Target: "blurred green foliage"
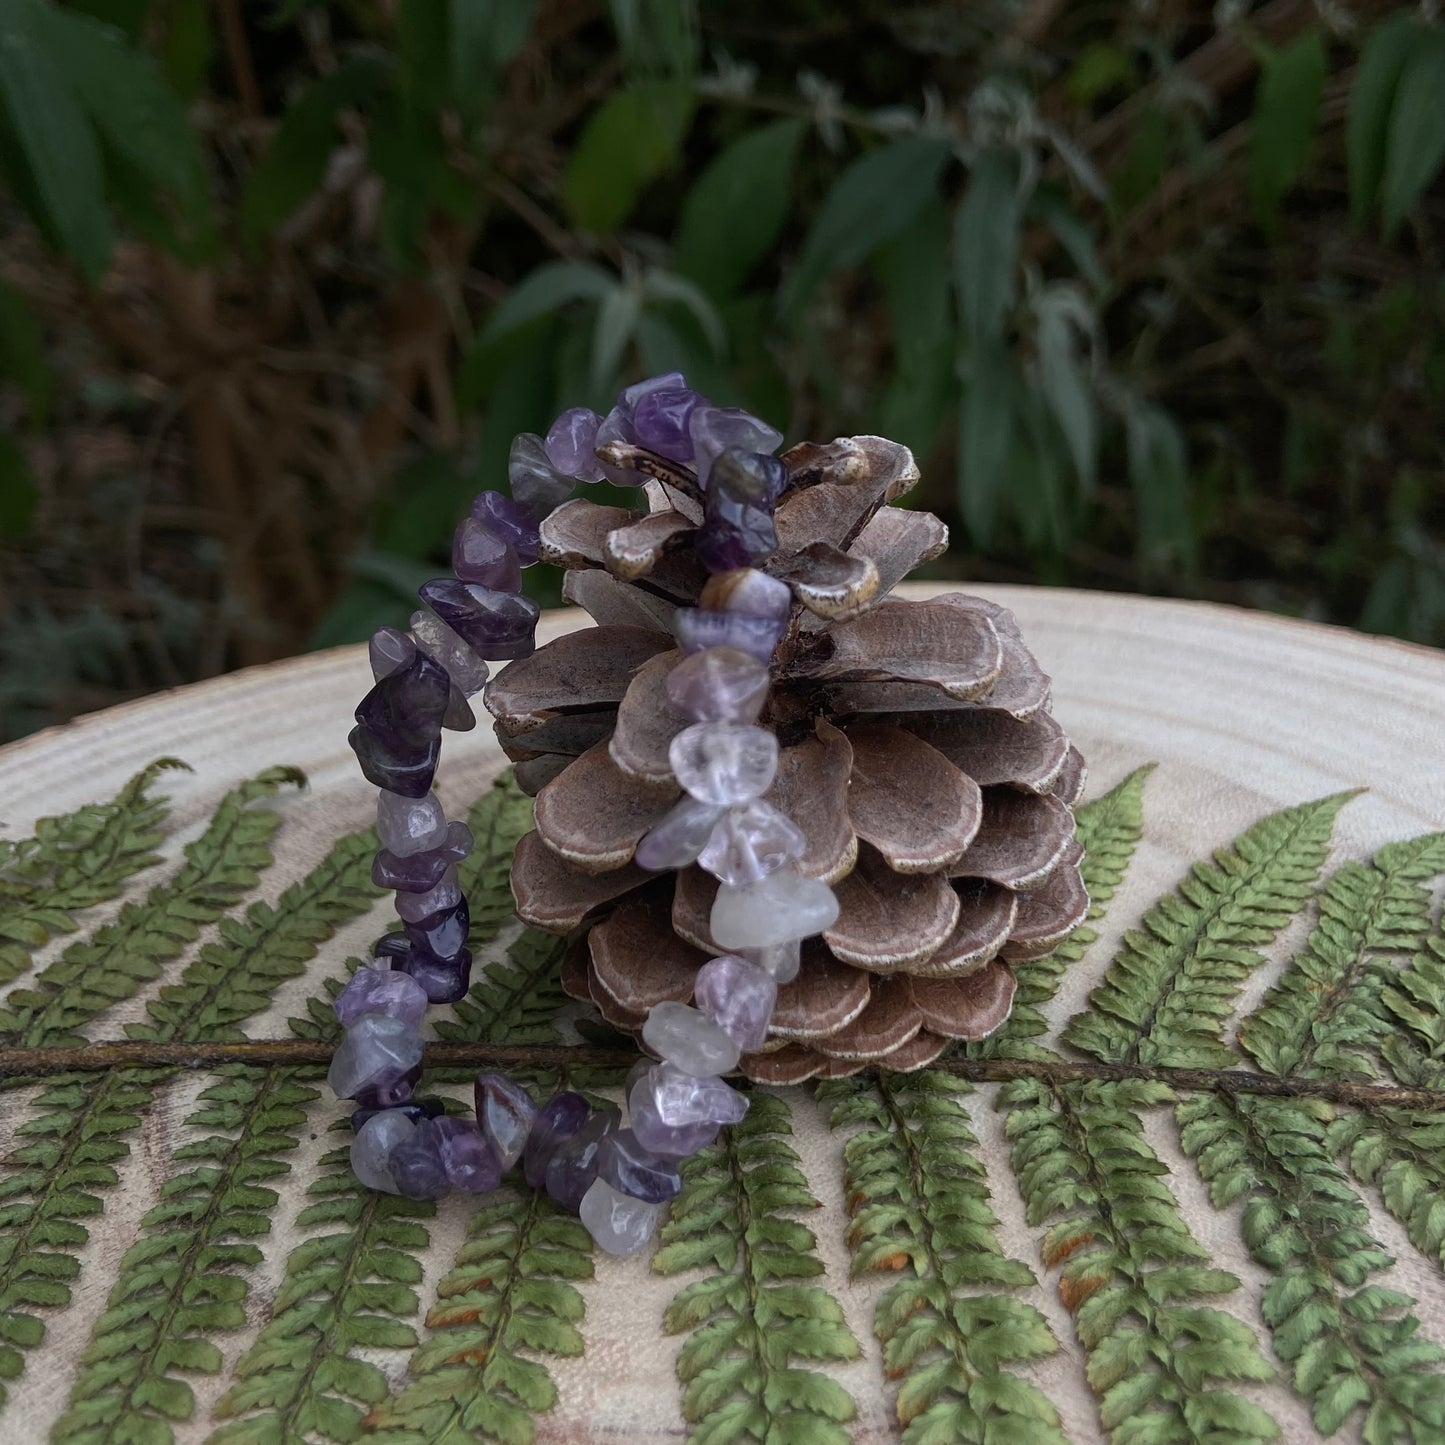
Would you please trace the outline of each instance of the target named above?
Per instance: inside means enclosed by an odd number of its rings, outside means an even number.
[[[509,438],[575,403],[599,406],[637,374],[677,368],[720,402],[748,405],[797,437],[876,430],[908,442],[925,466],[920,499],[955,527],[935,574],[1135,589],[1242,602],[1445,642],[1445,281],[1441,275],[1445,33],[1430,7],[1227,3],[1202,20],[1193,6],[1073,0],[826,4],[821,0],[267,0],[6,0],[0,11],[0,586],[0,728],[11,734],[86,706],[405,620],[410,592],[443,561],[451,525],[473,491],[502,481]]]

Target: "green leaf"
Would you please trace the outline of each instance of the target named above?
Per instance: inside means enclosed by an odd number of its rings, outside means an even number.
[[[1356,224],[1362,224],[1376,202],[1388,155],[1390,126],[1400,78],[1419,42],[1421,31],[1412,15],[1398,12],[1372,28],[1365,42],[1350,91],[1347,125],[1347,146],[1350,211]]]
[[[1004,322],[1013,303],[1022,209],[1018,158],[1013,152],[994,147],[981,151],[973,163],[969,183],[955,216],[953,251],[954,283],[963,335],[975,348],[991,344],[1002,337]]]
[[[160,68],[149,55],[131,48],[114,29],[57,7],[46,7],[43,11],[59,69],[89,115],[95,130],[108,147],[129,163],[146,183],[172,200],[183,223],[182,239],[192,245],[204,240],[211,227],[209,183],[201,151],[182,102],[169,87]]]
[[[535,269],[493,310],[474,344],[473,352],[478,353],[501,338],[572,303],[583,301],[600,303],[618,287],[616,279],[600,267],[588,263],[550,262]],[[463,387],[459,376],[458,388],[459,402],[475,399]],[[462,374],[466,374],[469,365],[476,366],[470,353],[463,363]]]
[[[1138,544],[1142,558],[1149,567],[1161,568],[1181,560],[1191,565],[1196,548],[1194,528],[1189,509],[1189,482],[1187,444],[1178,424],[1162,407],[1135,403],[1125,415],[1128,471],[1138,522]]]
[[[32,423],[38,428],[45,427],[55,376],[46,357],[37,326],[24,297],[16,288],[0,279],[0,377],[13,382],[23,390],[28,400]]]
[[[613,94],[589,118],[573,148],[563,178],[563,200],[574,223],[583,229],[604,234],[615,230],[631,214],[643,191],[673,163],[692,119],[693,97],[689,87],[663,82],[635,84]]]
[[[1255,214],[1266,236],[1274,235],[1280,203],[1304,172],[1314,138],[1326,72],[1325,42],[1321,30],[1311,27],[1284,49],[1266,58],[1256,92],[1250,132],[1249,179]]]
[[[451,92],[465,118],[474,125],[495,95],[498,72],[521,50],[535,13],[537,0],[450,0]]]
[[[953,152],[950,143],[939,138],[915,136],[886,143],[854,160],[835,180],[810,227],[797,264],[779,296],[783,315],[796,323],[821,281],[834,272],[859,264],[881,246],[905,230],[937,194],[938,181]]]
[[[451,76],[449,55],[450,43],[450,6],[434,0],[398,0],[396,11],[396,33],[399,90],[416,106],[429,109],[437,107],[449,98],[448,87]]]
[[[311,82],[286,111],[261,160],[247,180],[241,202],[242,230],[249,245],[270,234],[319,188],[331,156],[337,144],[337,115],[343,108],[368,105],[391,79],[391,65],[380,57],[365,55],[348,58],[330,74]]]
[[[1084,362],[1080,355],[1075,319],[1066,305],[1050,303],[1050,291],[1046,291],[1036,304],[1039,383],[1044,398],[1066,442],[1083,496],[1092,497],[1097,477],[1098,451],[1098,411],[1088,381]]]
[[[38,486],[23,451],[13,437],[0,432],[0,536],[22,537],[29,532],[38,498]]]
[[[749,130],[722,151],[709,164],[688,191],[680,212],[672,268],[695,282],[721,301],[741,290],[751,271],[774,247],[792,204],[793,171],[806,126],[802,120],[787,118]]]
[[[12,128],[31,184],[44,211],[37,219],[89,280],[97,279],[109,263],[113,238],[105,201],[99,150],[80,101],[67,81],[55,49],[51,8],[42,0],[11,0],[0,13],[0,102]]]
[[[1015,401],[1019,385],[1011,353],[999,344],[984,344],[970,354],[959,416],[958,479],[960,509],[972,542],[981,549],[986,549],[994,538],[1001,502],[1009,495],[1009,464],[1016,426]]]
[[[1445,157],[1445,31],[1433,27],[1421,33],[1400,77],[1390,118],[1382,186],[1383,230],[1389,238],[1439,172]]]

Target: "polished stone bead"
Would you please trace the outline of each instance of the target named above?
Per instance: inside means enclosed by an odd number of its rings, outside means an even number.
[[[410,665],[415,656],[416,646],[414,640],[396,628],[386,626],[378,629],[373,633],[368,646],[369,660],[374,680],[379,680]]]
[[[440,737],[420,747],[400,751],[388,748],[362,726],[356,726],[348,735],[348,744],[356,755],[363,776],[376,787],[407,796],[422,797],[432,786],[440,756]]]
[[[503,1166],[486,1138],[475,1122],[454,1116],[442,1116],[430,1122],[448,1182],[455,1188],[471,1193],[485,1193],[496,1189],[501,1181]]]
[[[709,494],[725,494],[737,500],[763,507],[771,513],[772,507],[787,485],[787,468],[780,459],[762,451],[733,447],[718,454],[714,460],[708,483]]]
[[[742,1052],[754,1052],[766,1041],[769,1024],[777,996],[777,982],[766,969],[735,956],[721,956],[699,968],[694,989],[694,1005],[724,1030]]]
[[[441,1149],[442,1137],[436,1128],[441,1119],[430,1119],[416,1125],[411,1135],[394,1147],[390,1157],[390,1168],[400,1194],[412,1199],[439,1199],[448,1192],[450,1185]]]
[[[617,407],[630,419],[635,413],[637,407],[644,398],[658,391],[675,391],[688,389],[686,379],[682,372],[674,371],[657,375],[632,384],[622,390],[617,396]]]
[[[479,1126],[498,1158],[504,1171],[511,1169],[521,1157],[538,1110],[529,1092],[519,1084],[499,1073],[483,1072],[477,1075],[474,1086],[475,1112]]]
[[[476,725],[476,717],[465,695],[454,683],[450,691],[447,709],[443,717],[443,728],[453,731],[472,731]]]
[[[593,1181],[579,1203],[579,1216],[599,1249],[609,1254],[623,1256],[635,1254],[644,1248],[656,1230],[661,1211],[659,1206],[621,1193],[600,1178]]]
[[[413,893],[423,893],[437,886],[448,869],[471,854],[473,843],[471,832],[466,823],[455,821],[448,824],[442,843],[437,847],[403,856],[384,848],[378,852],[373,862],[371,878],[376,887]]]
[[[434,888],[424,893],[401,892],[397,896],[395,903],[398,914],[407,923],[418,923],[441,910],[453,908],[463,900],[455,867],[449,867]]]
[[[801,963],[801,939],[791,939],[774,944],[756,948],[739,948],[738,955],[746,961],[766,970],[780,987],[792,982],[799,974]]]
[[[586,1123],[591,1109],[583,1096],[569,1090],[552,1097],[539,1109],[530,1129],[523,1156],[524,1179],[529,1186],[537,1188],[544,1184],[548,1165],[556,1149],[562,1140],[575,1134]]]
[[[404,797],[383,791],[378,797],[377,812],[377,828],[382,847],[399,856],[404,857],[440,848],[447,839],[448,823],[441,801],[432,793],[419,798]]]
[[[790,618],[794,605],[791,589],[784,583],[754,568],[741,568],[714,573],[705,584],[699,596],[699,606],[708,609],[745,614],[786,622]]]
[[[423,584],[418,594],[478,655],[490,660],[509,660],[528,656],[535,650],[534,635],[541,609],[528,597],[461,582],[453,578],[439,578]]]
[[[409,1103],[415,1086],[420,1080],[422,1071],[419,1063],[404,1072],[378,1079],[355,1095],[355,1103],[360,1110],[370,1110],[397,1107]]]
[[[694,862],[708,840],[723,810],[719,806],[701,802],[685,795],[640,841],[633,857],[638,866],[653,871],[676,870]]]
[[[746,1096],[733,1089],[719,1078],[695,1076],[665,1060],[653,1068],[640,1088],[645,1102],[650,1103],[661,1123],[675,1129],[697,1124],[727,1125],[739,1122],[747,1112],[748,1102]],[[639,1129],[639,1138],[648,1143]]]
[[[540,518],[519,502],[497,491],[489,490],[478,494],[472,504],[469,515],[483,522],[512,547],[524,567],[534,564],[538,560],[540,543],[538,525]]]
[[[575,477],[560,473],[550,461],[543,440],[534,433],[521,433],[514,438],[509,452],[508,477],[512,498],[540,521],[569,498],[575,486]]]
[[[359,967],[333,1002],[333,1008],[343,1030],[351,1029],[363,1016],[378,1015],[400,1020],[413,1028],[419,1028],[426,1015],[428,1002],[420,988],[411,977],[388,968]]]
[[[621,1193],[649,1203],[661,1203],[676,1196],[681,1190],[681,1179],[674,1159],[654,1153],[643,1147],[631,1127],[611,1131],[604,1137],[598,1158],[598,1176]]]
[[[700,608],[678,608],[674,615],[673,630],[682,651],[691,654],[708,649],[724,647],[744,651],[765,663],[769,661],[787,626],[786,622],[767,617]]]
[[[669,387],[654,390],[639,398],[633,407],[632,426],[637,445],[679,463],[691,462],[695,453],[688,427],[693,411],[705,401],[698,393],[686,387]]]
[[[710,935],[720,947],[731,950],[762,947],[818,934],[836,922],[840,905],[832,889],[817,879],[804,877],[791,868],[781,869],[756,883],[740,887],[720,886],[710,916]]]
[[[696,407],[690,418],[689,425],[698,479],[705,486],[709,485],[711,471],[717,457],[723,452],[734,449],[758,453],[772,453],[782,441],[782,433],[756,417],[738,408],[722,408],[705,405]]]
[[[405,931],[412,944],[414,956],[419,951],[433,955],[440,960],[452,960],[465,950],[470,926],[469,907],[465,897],[459,895],[456,903],[442,908],[417,921],[405,923]]]
[[[615,408],[603,418],[597,433],[596,444],[599,450],[608,444],[619,443],[630,446],[635,444],[629,416]],[[643,473],[631,468],[619,467],[599,459],[605,478],[614,485],[625,487],[641,487],[648,479]]]
[[[418,1126],[416,1121],[401,1110],[384,1110],[370,1116],[358,1126],[350,1148],[351,1168],[358,1181],[370,1189],[393,1194],[401,1192],[391,1168],[391,1160],[394,1150],[411,1138]]]
[[[333,1057],[328,1073],[328,1084],[338,1097],[351,1098],[376,1085],[396,1078],[421,1063],[423,1042],[416,1026],[403,1020],[375,1014],[361,1016],[345,1034]]]
[[[801,829],[775,807],[759,798],[726,810],[697,859],[700,865],[724,884],[739,886],[758,882],[787,864],[802,858],[806,852],[807,840]]]
[[[521,564],[514,549],[481,520],[468,517],[455,530],[452,547],[452,567],[458,578],[490,588],[505,591],[518,591],[521,586]]]
[[[472,961],[471,953],[464,949],[450,957],[440,957],[423,943],[418,943],[409,936],[409,930],[383,936],[375,945],[376,955],[393,960],[393,967],[406,973],[416,980],[432,1003],[454,1002],[466,995],[469,984]]]
[[[718,1122],[702,1121],[679,1125],[666,1124],[660,1116],[650,1082],[645,1078],[635,1086],[629,1097],[629,1112],[631,1126],[641,1146],[653,1153],[670,1158],[685,1158],[714,1142],[721,1127]]]
[[[653,1006],[643,1026],[642,1037],[645,1044],[662,1058],[695,1077],[707,1077],[726,1073],[737,1067],[740,1051],[736,1042],[707,1015],[686,1004],[665,1000]]]
[[[544,446],[549,463],[562,475],[593,484],[603,478],[603,471],[595,455],[597,434],[602,418],[589,408],[577,407],[562,412],[553,423],[546,436]]]
[[[768,667],[753,655],[735,648],[709,648],[685,657],[667,674],[666,689],[670,700],[680,712],[698,722],[719,720],[740,723],[754,723],[759,715],[769,690],[770,676]]]
[[[674,776],[688,794],[705,803],[728,807],[758,797],[768,789],[777,773],[778,743],[775,734],[760,727],[723,722],[696,723],[675,736],[669,747],[669,759]]]
[[[620,1126],[621,1112],[614,1107],[594,1111],[580,1129],[560,1142],[548,1162],[545,1177],[546,1193],[561,1207],[575,1212],[598,1172],[598,1152],[605,1136]]]
[[[372,1117],[385,1112],[393,1112],[403,1116],[415,1123],[420,1123],[423,1119],[436,1117],[445,1112],[444,1101],[433,1096],[420,1099],[413,1099],[388,1109],[372,1108],[358,1108],[350,1115],[350,1122],[354,1131],[359,1131]]]
[[[454,689],[469,698],[479,691],[488,679],[489,670],[486,662],[434,613],[427,610],[418,610],[411,615],[410,622],[412,634],[417,646],[447,671]]]

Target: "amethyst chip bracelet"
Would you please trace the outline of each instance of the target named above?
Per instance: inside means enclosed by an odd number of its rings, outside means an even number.
[[[375,685],[359,705],[350,741],[366,778],[380,789],[374,883],[395,890],[401,929],[380,939],[372,965],[358,970],[334,1002],[344,1034],[327,1078],[335,1093],[354,1102],[352,1167],[367,1187],[415,1198],[491,1191],[520,1162],[526,1183],[578,1213],[600,1248],[619,1255],[639,1251],[654,1233],[662,1207],[681,1187],[679,1163],[745,1115],[749,1100],[722,1079],[765,1040],[778,989],[798,973],[801,940],[832,925],[839,907],[830,887],[795,870],[806,840],[793,821],[764,800],[779,763],[777,738],[758,724],[770,687],[769,659],[788,626],[793,601],[788,586],[757,569],[778,547],[772,512],[789,479],[775,452],[782,434],[742,410],[715,407],[672,372],[625,389],[606,418],[581,407],[562,412],[544,438],[524,433],[513,441],[508,468],[511,496],[482,491],[453,537],[453,577],[426,582],[409,632],[380,628],[369,646]],[[428,1004],[460,1000],[470,987],[469,913],[456,868],[473,846],[466,824],[448,820],[432,789],[443,730],[475,726],[469,700],[488,680],[487,662],[524,658],[533,651],[539,608],[521,593],[521,570],[540,560],[542,520],[568,500],[576,484],[602,481],[682,489],[699,520],[695,554],[713,577],[698,608],[677,610],[674,628],[683,657],[667,678],[668,698],[693,723],[671,742],[670,763],[684,796],[638,844],[635,863],[658,872],[698,864],[720,880],[710,933],[729,952],[698,971],[692,1004],[662,1003],[650,1010],[641,1037],[658,1062],[641,1057],[625,1081],[626,1127],[618,1108],[595,1108],[570,1090],[539,1105],[522,1085],[494,1072],[477,1075],[474,1120],[446,1114],[439,1099],[413,1098],[424,1052],[420,1028]]]

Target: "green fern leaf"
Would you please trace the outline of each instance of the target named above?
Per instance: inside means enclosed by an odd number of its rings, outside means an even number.
[[[108,803],[86,806],[65,816],[39,819],[31,839],[0,842],[0,983],[9,982],[29,967],[34,952],[56,935],[77,929],[76,914],[119,896],[131,879],[160,861],[156,850],[169,809],[168,800],[151,792],[155,780],[163,771],[187,767],[177,759],[161,758],[137,774]]]
[[[1333,1157],[1345,1160],[1353,1177],[1377,1188],[1385,1209],[1402,1224],[1415,1248],[1445,1267],[1445,1117],[1441,1113],[1393,1108],[1341,1116],[1329,1127],[1328,1146]],[[1445,937],[1438,934],[1426,938],[1408,967],[1398,973],[1377,972],[1382,985],[1371,1000],[1376,1016],[1378,1049],[1397,1082],[1410,1087],[1445,1090]]]
[[[214,1433],[208,1445],[237,1445],[318,1437],[349,1443],[360,1436],[367,1413],[386,1399],[385,1381],[364,1354],[378,1348],[414,1349],[419,1341],[411,1322],[421,1306],[416,1291],[429,1236],[421,1221],[434,1216],[435,1206],[377,1194],[360,1188],[351,1172],[347,1148],[328,1154],[321,1179],[309,1190],[313,1199],[296,1220],[308,1237],[288,1255],[283,1282],[265,1327],[236,1367],[236,1380],[215,1409],[227,1422]],[[463,884],[478,906],[472,910],[471,948],[479,951],[512,916],[507,880],[512,850],[531,822],[531,802],[509,781],[487,791],[468,814],[476,846],[464,865]],[[465,1014],[476,1037],[515,1038],[515,1030],[535,1031],[534,1008],[556,1014],[556,942],[525,931],[514,943],[509,959],[484,971],[473,986]],[[292,1022],[294,1031],[311,1037],[338,1038],[340,1029],[327,1002],[317,1002],[309,1018]],[[523,1293],[546,1282],[523,1280]],[[570,1305],[564,1294],[554,1307],[565,1311]],[[327,995],[340,985],[329,980]]]
[[[1084,850],[1081,870],[1090,901],[1089,921],[1101,919],[1125,875],[1143,831],[1143,786],[1155,765],[1150,764],[1136,770],[1107,794],[1080,807],[1076,812],[1077,838]],[[976,1058],[1018,1058],[1042,1056],[1042,1051],[1029,1041],[1046,1033],[1048,1026],[1039,1007],[1052,999],[1066,970],[1080,959],[1099,936],[1087,922],[1049,956],[1014,966],[1018,986],[1012,1013],[1003,1027],[984,1040],[964,1046],[965,1056]]]
[[[1344,793],[1270,815],[1216,854],[1212,863],[1197,863],[1176,890],[1150,909],[1138,930],[1130,930],[1101,983],[1090,993],[1091,1008],[1071,1018],[1063,1033],[1064,1041],[1105,1061],[1192,1067],[1226,1067],[1234,1057],[1218,1037],[1242,982],[1264,961],[1259,949],[1270,942],[1305,903],[1328,852],[1335,818],[1354,793]]]
[[[1320,917],[1306,944],[1238,1032],[1240,1045],[1266,1072],[1369,1079],[1377,1073],[1367,1053],[1390,1027],[1376,997],[1389,975],[1371,963],[1386,952],[1413,952],[1421,948],[1431,925],[1430,882],[1445,870],[1445,834],[1433,834],[1381,849],[1371,864],[1348,863],[1335,872],[1319,896]]]
[[[161,975],[163,967],[195,940],[201,927],[218,919],[253,889],[271,860],[269,843],[280,821],[273,811],[252,806],[286,786],[304,786],[305,778],[294,768],[277,768],[265,772],[229,793],[222,801],[204,835],[184,849],[184,864],[170,880],[153,888],[140,903],[127,903],[114,921],[98,930],[92,938],[76,941],[36,976],[31,986],[10,991],[0,1012],[0,1041],[29,1047],[56,1046],[83,1041],[77,1030]]]
[[[699,1266],[714,1271],[681,1290],[664,1316],[668,1333],[692,1332],[679,1354],[677,1370],[683,1389],[682,1413],[692,1428],[691,1445],[751,1438],[759,1441],[844,1442],[850,1437],[840,1426],[855,1415],[854,1401],[836,1382],[796,1361],[838,1362],[857,1358],[860,1351],[836,1301],[822,1288],[797,1282],[824,1273],[812,1231],[787,1215],[816,1205],[786,1136],[791,1132],[787,1105],[778,1096],[753,1090],[748,1115],[715,1144],[685,1162],[683,1191],[674,1202],[652,1268],[665,1276]]]
[[[1445,1426],[1445,1374],[1437,1368],[1445,1353],[1421,1336],[1410,1298],[1369,1282],[1394,1261],[1369,1231],[1369,1213],[1334,1161],[1327,1133],[1330,1110],[1319,1102],[1222,1093],[1200,1095],[1181,1102],[1178,1111],[1182,1146],[1195,1159],[1217,1209],[1244,1201],[1240,1233],[1252,1257],[1271,1274],[1262,1297],[1262,1312],[1278,1356],[1291,1366],[1293,1385],[1311,1403],[1316,1430],[1330,1436],[1361,1410],[1363,1439],[1433,1440]]]
[[[1046,1267],[1059,1270],[1059,1291],[1088,1357],[1087,1379],[1099,1398],[1100,1420],[1118,1444],[1143,1440],[1196,1445],[1203,1440],[1231,1445],[1277,1439],[1276,1422],[1226,1386],[1273,1377],[1250,1329],[1231,1315],[1202,1303],[1239,1287],[1236,1276],[1209,1266],[1209,1256],[1191,1233],[1164,1178],[1169,1172],[1146,1141],[1140,1115],[1173,1099],[1165,1085],[1142,1081],[1056,1086],[1023,1079],[1000,1088],[997,1106],[1005,1112],[1012,1164],[1031,1225],[1048,1225],[1041,1250]],[[1240,1423],[1201,1430],[1204,1421],[1226,1416]]]
[[[833,1105],[831,1124],[866,1123],[844,1146],[844,1178],[853,1222],[848,1235],[855,1274],[904,1270],[907,1274],[878,1298],[874,1329],[884,1348],[884,1370],[901,1381],[896,1409],[906,1445],[938,1438],[975,1445],[1000,1439],[1035,1439],[1042,1445],[1059,1445],[1066,1440],[1057,1412],[1038,1387],[1000,1367],[1055,1352],[1059,1347],[1042,1315],[1023,1299],[996,1291],[1037,1285],[1029,1267],[1003,1255],[969,1116],[958,1098],[967,1088],[948,1075],[927,1071],[913,1074],[881,1073],[873,1086],[849,1078],[819,1085],[817,1098]]]

